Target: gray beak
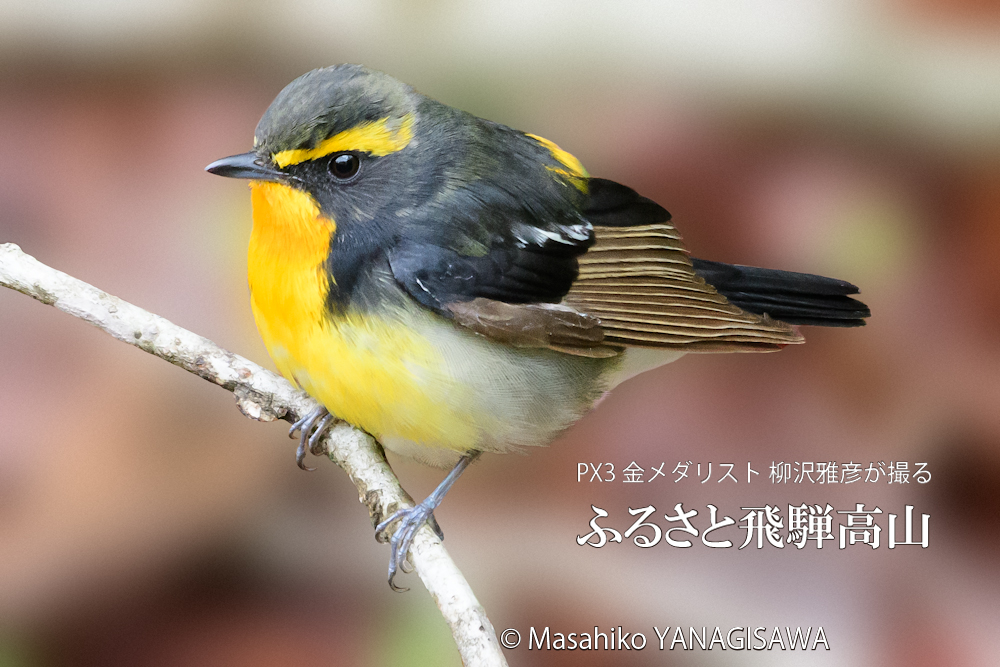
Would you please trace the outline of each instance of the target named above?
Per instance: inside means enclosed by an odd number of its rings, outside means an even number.
[[[289,178],[286,174],[267,163],[264,158],[253,152],[249,152],[224,158],[216,161],[207,166],[204,170],[216,175],[232,178],[238,178],[261,181],[287,182]]]

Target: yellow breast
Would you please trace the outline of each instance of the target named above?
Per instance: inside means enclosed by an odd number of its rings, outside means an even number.
[[[450,396],[459,394],[440,351],[408,321],[428,314],[404,310],[362,314],[350,311],[332,318],[324,304],[332,278],[324,266],[336,223],[323,215],[310,195],[278,183],[252,182],[254,225],[250,241],[248,267],[252,306],[258,329],[280,373],[323,403],[335,415],[361,427],[377,437],[387,436],[405,438],[426,446],[465,450],[477,440],[475,425]]]

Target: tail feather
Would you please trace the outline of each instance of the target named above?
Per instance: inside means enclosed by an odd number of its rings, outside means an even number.
[[[808,274],[727,264],[692,258],[694,271],[733,304],[749,312],[768,315],[775,319],[792,324],[837,327],[863,326],[871,311],[864,303],[847,295],[860,293],[855,285],[845,281]]]

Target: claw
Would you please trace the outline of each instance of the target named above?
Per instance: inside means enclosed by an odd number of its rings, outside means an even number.
[[[420,503],[413,507],[399,509],[376,526],[375,533],[377,541],[384,541],[387,529],[393,523],[399,520],[400,524],[390,538],[390,558],[388,570],[388,582],[391,589],[400,593],[410,589],[397,586],[394,582],[394,578],[399,570],[407,574],[413,570],[412,564],[408,559],[410,548],[417,531],[424,523],[428,523],[439,538],[443,540],[443,534],[433,513],[440,504],[447,492],[472,461],[477,458],[482,452],[473,452],[462,457],[454,468],[432,493]]]
[[[289,432],[289,438],[295,438],[295,434],[303,428],[309,421],[313,419],[317,412],[326,409],[321,407],[313,410],[307,413],[291,425]]]
[[[323,434],[328,428],[333,418],[325,407],[320,406],[308,413],[292,424],[288,436],[294,438],[296,431],[300,433],[299,444],[296,454],[296,464],[304,470],[311,471],[315,469],[304,465],[304,459],[307,451],[311,451],[315,454],[319,453],[319,443]]]
[[[319,456],[326,453],[325,448],[322,443],[322,437],[329,427],[333,419],[332,415],[327,412],[316,424],[312,434],[308,441],[309,451],[314,455]]]
[[[442,541],[444,540],[444,535],[442,530],[435,516],[432,513],[428,520],[428,523],[439,539]]]
[[[391,522],[401,520],[400,524],[389,540],[391,549],[388,571],[388,582],[393,591],[402,592],[409,589],[395,585],[394,580],[397,571],[401,570],[405,572],[409,569],[406,564],[410,547],[417,530],[426,522],[433,511],[431,504],[427,502],[429,498],[412,508],[406,508],[398,511],[376,528],[376,533],[383,533]]]

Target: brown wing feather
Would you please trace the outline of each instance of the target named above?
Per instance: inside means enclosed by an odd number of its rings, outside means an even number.
[[[454,322],[488,338],[516,347],[550,348],[564,353],[590,357],[610,357],[621,353],[621,347],[610,347],[603,344],[604,332],[597,317],[558,304],[510,304],[480,297],[472,300],[445,304]]]
[[[778,349],[783,345],[803,342],[803,338],[789,325],[766,316],[747,312],[733,305],[696,274],[682,245],[679,233],[668,222],[629,227],[595,227],[596,243],[579,259],[580,275],[563,301],[564,305],[599,319],[605,345],[625,345],[655,347],[680,347],[688,351],[764,351]]]
[[[668,222],[629,227],[595,227],[596,242],[579,260],[579,276],[561,304],[511,304],[484,298],[445,304],[456,323],[489,338],[514,346],[547,348],[568,354],[592,357],[617,356],[625,346],[680,348],[689,352],[774,351],[782,346],[803,342],[803,338],[789,324],[739,309],[696,274],[675,229]]]

